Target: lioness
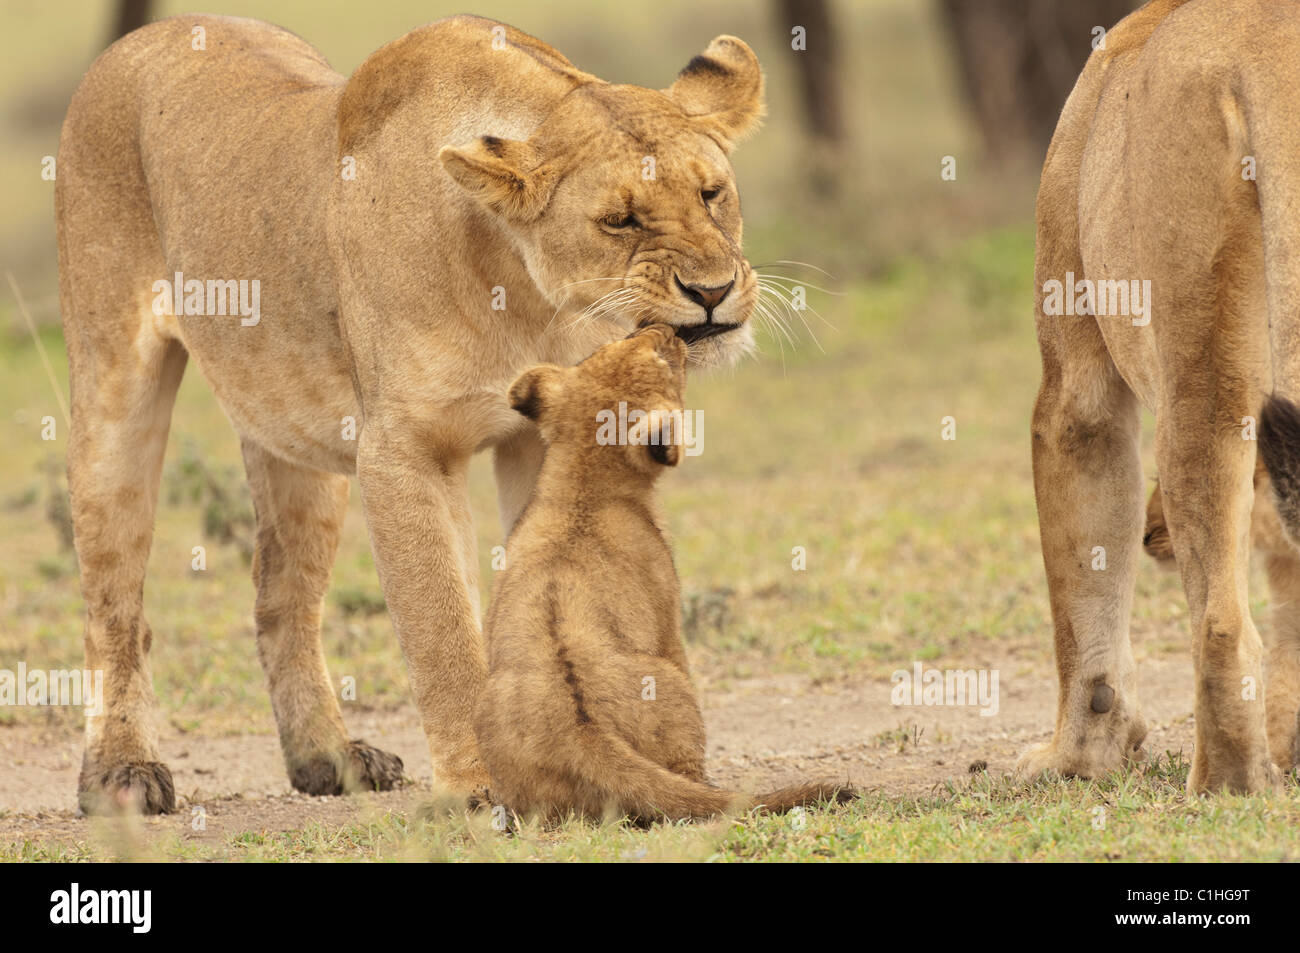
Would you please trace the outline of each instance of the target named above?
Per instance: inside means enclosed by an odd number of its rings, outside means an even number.
[[[535,38],[490,20],[459,16],[415,30],[374,54],[348,79],[303,40],[266,22],[189,15],[152,24],[121,39],[96,60],[73,97],[62,132],[55,194],[61,301],[74,407],[67,466],[86,617],[86,666],[105,671],[105,710],[88,719],[78,799],[86,811],[126,802],[152,813],[174,809],[171,775],[159,758],[142,591],[173,396],[191,355],[239,434],[257,515],[255,626],[289,776],[295,788],[314,794],[392,785],[402,773],[399,760],[348,738],[322,653],[318,626],[353,472],[357,475],[383,592],[406,660],[438,783],[471,794],[488,784],[472,735],[472,709],[487,675],[480,634],[475,537],[466,490],[468,460],[478,449],[493,448],[502,521],[508,532],[529,496],[543,453],[535,427],[506,404],[505,391],[520,369],[539,362],[571,363],[646,319],[673,325],[701,365],[728,362],[747,349],[758,281],[741,253],[741,207],[727,153],[761,118],[763,79],[756,58],[742,40],[720,36],[663,91],[605,83]]]
[[[547,447],[537,486],[507,545],[507,566],[495,585],[485,630],[490,674],[475,719],[479,749],[491,778],[491,797],[519,814],[600,816],[608,810],[641,818],[704,818],[747,803],[744,796],[708,785],[704,778],[704,726],[689,675],[681,634],[679,585],[652,489],[662,471],[680,460],[686,349],[671,327],[652,325],[603,348],[573,368],[541,365],[524,373],[510,388],[510,405],[539,426]],[[851,789],[831,783],[810,783],[757,798],[768,810],[782,811],[823,800],[848,800]],[[621,405],[644,414],[650,443],[600,441],[597,422]]]
[[[1036,319],[1044,373],[1033,417],[1033,464],[1044,555],[1054,623],[1060,694],[1054,738],[1022,757],[1025,771],[1096,777],[1136,754],[1147,731],[1139,710],[1128,622],[1143,522],[1139,414],[1142,405],[1154,411],[1162,506],[1190,609],[1195,671],[1195,747],[1188,779],[1189,791],[1269,789],[1294,745],[1300,684],[1295,678],[1300,642],[1280,639],[1270,666],[1285,674],[1268,685],[1273,757],[1266,738],[1260,638],[1249,613],[1247,568],[1257,445],[1288,513],[1295,513],[1299,455],[1287,403],[1267,395],[1300,396],[1300,129],[1300,88],[1293,65],[1300,54],[1300,6],[1289,0],[1154,0],[1118,24],[1093,53],[1064,109],[1046,158],[1037,204]],[[1296,565],[1288,559],[1280,595],[1291,591]],[[1061,314],[1062,289],[1074,307]]]

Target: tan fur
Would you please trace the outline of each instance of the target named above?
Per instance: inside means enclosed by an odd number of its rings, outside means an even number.
[[[596,439],[600,412],[620,406],[650,414],[682,410],[686,348],[667,326],[654,325],[604,347],[573,369],[544,365],[526,372],[510,389],[513,405],[540,425],[548,447],[534,495],[507,544],[507,568],[498,579],[485,631],[490,675],[475,718],[479,747],[491,777],[491,796],[516,813],[556,819],[571,813],[588,817],[627,814],[644,819],[705,817],[758,803],[773,811],[852,796],[848,787],[827,782],[797,786],[753,800],[706,784],[704,770],[705,732],[680,635],[680,589],[652,487],[662,471],[680,460],[679,446],[603,445]]]
[[[1289,0],[1155,0],[1117,25],[1092,55],[1064,109],[1044,166],[1038,201],[1036,308],[1044,374],[1033,420],[1034,474],[1055,634],[1060,697],[1053,741],[1026,753],[1020,765],[1026,771],[1095,777],[1135,756],[1145,735],[1128,632],[1134,572],[1143,521],[1138,409],[1154,410],[1163,507],[1190,608],[1196,681],[1196,740],[1188,782],[1190,791],[1267,789],[1277,779],[1266,739],[1261,642],[1250,616],[1246,586],[1256,441],[1243,438],[1243,418],[1258,417],[1269,392],[1300,395],[1300,228],[1293,218],[1300,186],[1300,90],[1287,67],[1300,53],[1300,7]],[[1154,311],[1145,328],[1122,316],[1072,317],[1044,314],[1044,284],[1070,273],[1093,280],[1150,279]],[[1289,557],[1276,565],[1275,591],[1290,592],[1298,566]],[[1256,159],[1258,182],[1242,179],[1245,156]],[[1091,567],[1098,545],[1107,551],[1106,570]],[[1294,688],[1279,691],[1294,711]]]
[[[129,801],[151,812],[171,809],[170,776],[159,762],[141,595],[171,406],[188,357],[193,357],[239,434],[258,511],[256,633],[290,775],[302,789],[323,794],[347,785],[389,787],[401,774],[397,760],[348,739],[319,645],[319,620],[351,474],[357,474],[377,564],[440,784],[469,793],[487,784],[473,741],[470,715],[486,674],[479,628],[475,538],[465,486],[469,457],[493,447],[503,523],[511,527],[531,489],[542,453],[536,430],[506,405],[505,390],[519,370],[543,360],[565,365],[649,319],[686,329],[697,364],[723,364],[747,349],[757,281],[742,254],[740,205],[727,151],[758,122],[763,75],[742,41],[720,36],[666,91],[611,85],[579,70],[546,44],[494,21],[461,16],[420,28],[377,52],[346,80],[300,37],[256,20],[188,15],[152,24],[114,43],[92,66],[72,99],[60,143],[56,197],[61,299],[74,399],[68,474],[87,616],[86,663],[105,670],[107,712],[89,720],[80,792],[87,810]],[[191,279],[260,281],[262,320],[252,327],[233,317],[152,314],[153,284],[179,271]],[[734,286],[711,311],[678,283],[708,290]],[[707,323],[732,330],[702,338]]]
[[[1297,731],[1297,721],[1300,711],[1300,553],[1286,535],[1274,504],[1269,478],[1263,466],[1256,467],[1254,486],[1255,498],[1251,522],[1251,538],[1255,552],[1263,558],[1270,589],[1270,625],[1265,629],[1266,727],[1270,756],[1282,771],[1294,770],[1300,755],[1300,735]],[[1148,501],[1144,547],[1149,555],[1170,568],[1176,568],[1174,549],[1163,513],[1163,497],[1158,483]]]

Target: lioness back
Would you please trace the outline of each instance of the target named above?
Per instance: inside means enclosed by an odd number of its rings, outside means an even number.
[[[340,297],[326,239],[331,195],[343,186],[381,195],[380,182],[406,172],[350,154],[375,139],[397,114],[414,111],[431,171],[439,148],[483,133],[526,136],[583,75],[547,45],[506,26],[474,17],[453,17],[417,30],[373,54],[350,80],[338,74],[312,45],[278,26],[252,19],[195,14],[155,22],[120,39],[95,61],[73,97],[62,132],[55,198],[62,256],[81,269],[127,270],[141,290],[138,312],[105,316],[104,335],[136,337],[142,324],[183,343],[242,435],[294,462],[336,472],[354,472],[356,441],[339,440],[340,421],[362,419],[339,325]],[[261,300],[255,327],[205,313],[152,314],[150,288],[179,274],[183,281],[257,281]],[[406,185],[432,208],[455,209],[463,197],[454,183],[438,168],[432,182]],[[118,234],[122,253],[111,258],[83,253],[106,232]],[[463,241],[451,218],[429,240],[454,245]],[[77,315],[70,300],[63,314]]]

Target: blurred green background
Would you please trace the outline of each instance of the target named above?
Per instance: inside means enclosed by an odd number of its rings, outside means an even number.
[[[977,130],[965,118],[963,94],[937,4],[916,0],[852,0],[832,4],[834,51],[844,129],[844,172],[836,195],[819,200],[813,183],[824,149],[809,142],[798,83],[799,57],[821,58],[823,38],[812,33],[806,53],[791,50],[789,23],[770,0],[665,1],[614,5],[600,0],[491,0],[478,4],[379,0],[366,4],[319,0],[229,0],[204,7],[205,12],[256,17],[282,25],[312,42],[344,76],[385,43],[440,16],[468,11],[503,20],[550,42],[581,67],[608,80],[664,88],[682,66],[720,32],[738,34],[756,49],[768,77],[769,116],[764,130],[736,152],[751,261],[790,258],[814,262],[841,277],[876,267],[904,250],[934,248],[972,229],[1024,218],[1032,198],[1033,182],[1022,176],[1008,187],[985,172]],[[113,32],[118,3],[108,0],[5,1],[1,4],[0,109],[0,178],[4,183],[4,213],[0,231],[0,260],[16,272],[37,316],[49,320],[56,312],[51,190],[38,176],[40,157],[55,154],[61,119],[76,82]],[[943,155],[958,157],[958,181],[942,183],[938,168]],[[155,18],[194,11],[181,2],[154,0]]]

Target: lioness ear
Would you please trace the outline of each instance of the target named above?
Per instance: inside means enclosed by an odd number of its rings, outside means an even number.
[[[764,111],[763,89],[764,81],[757,57],[746,43],[736,37],[724,35],[716,38],[702,54],[695,56],[679,74],[677,79],[666,92],[688,115],[705,123],[722,146],[729,151],[731,145],[756,129]]]
[[[555,365],[543,364],[531,368],[520,375],[510,387],[508,398],[511,408],[535,422],[539,422],[546,410],[550,401],[554,400],[560,391],[562,370]]]
[[[461,148],[446,146],[439,151],[439,158],[446,170],[459,185],[492,209],[513,220],[526,222],[535,219],[547,205],[556,176],[554,169],[544,165],[536,149],[524,142],[483,135],[471,145]]]

